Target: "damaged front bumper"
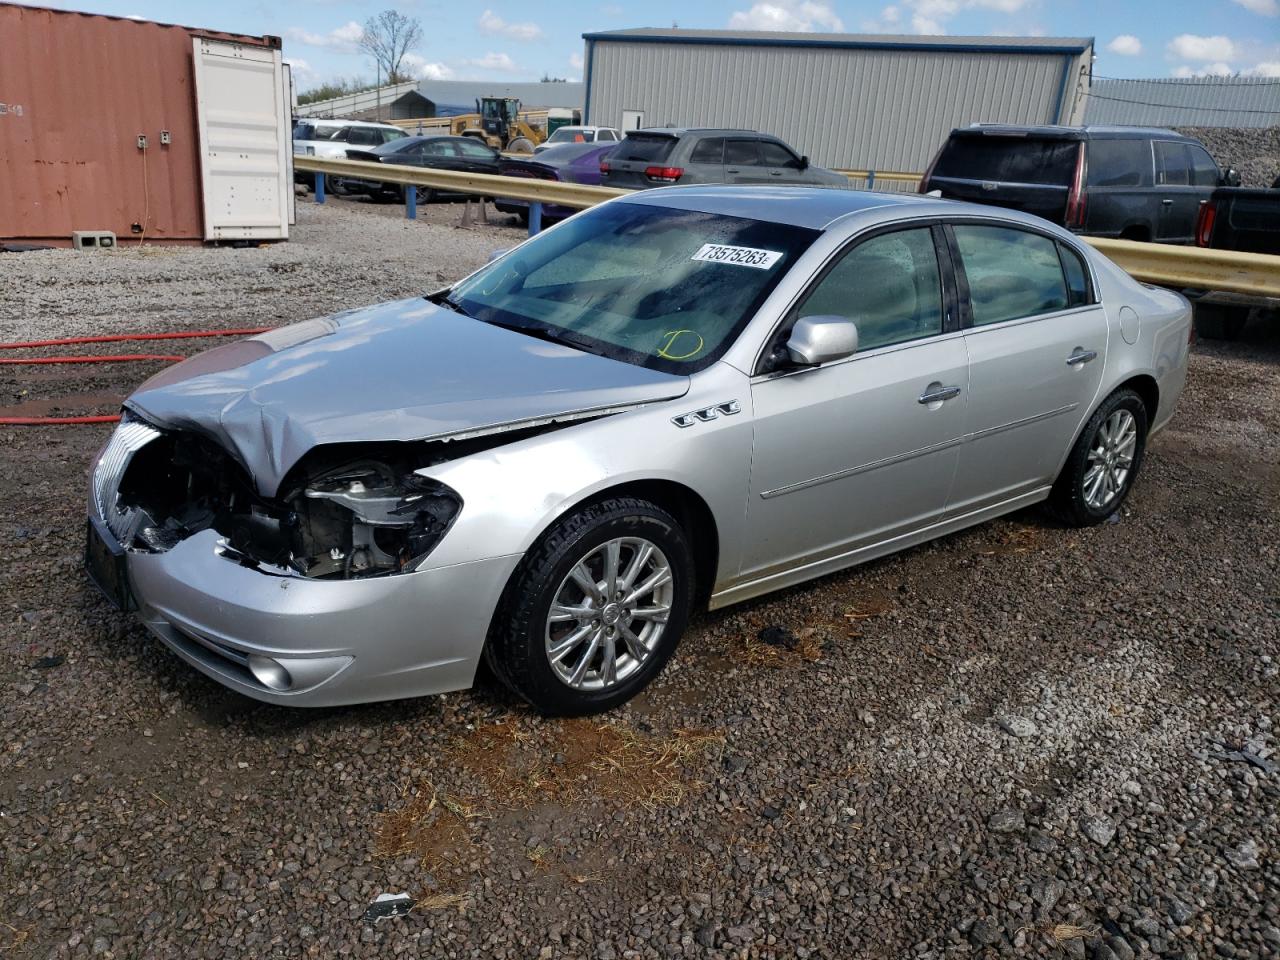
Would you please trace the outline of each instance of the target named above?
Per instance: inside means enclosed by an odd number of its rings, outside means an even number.
[[[210,678],[257,700],[295,706],[328,706],[434,694],[471,686],[494,608],[520,556],[501,557],[377,578],[346,580],[319,580],[252,569],[226,555],[218,533],[208,529],[161,553],[129,552],[126,557],[129,584],[143,624],[177,655]]]

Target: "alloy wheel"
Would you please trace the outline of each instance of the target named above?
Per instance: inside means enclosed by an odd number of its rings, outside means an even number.
[[[672,567],[659,546],[643,538],[623,537],[610,540],[590,550],[574,564],[557,589],[548,613],[545,630],[545,651],[556,678],[573,689],[600,691],[618,686],[639,670],[658,646],[670,613],[675,594]]]
[[[1128,409],[1116,409],[1099,427],[1091,444],[1086,467],[1082,480],[1082,491],[1086,504],[1096,512],[1105,509],[1120,496],[1129,480],[1134,460],[1138,436],[1136,420]]]

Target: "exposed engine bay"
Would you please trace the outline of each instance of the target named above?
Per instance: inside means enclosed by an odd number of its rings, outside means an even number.
[[[464,454],[469,443],[371,444],[317,448],[290,471],[275,499],[259,496],[246,470],[220,446],[203,436],[188,432],[164,432],[133,455],[117,489],[116,507],[128,517],[125,547],[164,553],[186,538],[211,527],[224,538],[223,555],[250,567],[266,567],[311,578],[351,579],[392,574],[412,569],[441,539],[462,506],[460,497],[448,487],[413,471]]]

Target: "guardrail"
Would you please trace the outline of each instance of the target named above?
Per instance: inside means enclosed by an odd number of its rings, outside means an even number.
[[[1280,298],[1280,256],[1225,251],[1084,236],[1085,240],[1138,280],[1172,288],[1228,292]],[[630,192],[623,189],[483,174],[471,174],[361,161],[328,159],[299,155],[295,157],[295,169],[316,172],[316,201],[324,202],[324,174],[337,175],[353,179],[429,187],[475,196],[519,199],[530,202],[530,235],[540,231],[542,204],[548,203],[581,209]],[[416,190],[406,191],[406,216],[416,216]],[[877,179],[906,181],[912,174],[876,172]],[[840,171],[849,174],[871,171]]]
[[[919,173],[895,171],[849,169],[833,169],[833,172],[845,175],[848,179],[864,181],[867,189],[874,189],[877,182],[885,183],[918,185],[924,174]]]

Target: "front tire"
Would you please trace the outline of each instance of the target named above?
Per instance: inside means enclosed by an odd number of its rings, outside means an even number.
[[[1149,422],[1145,404],[1137,393],[1127,388],[1110,395],[1092,415],[1077,439],[1051,493],[1049,503],[1052,510],[1062,521],[1072,526],[1085,527],[1101,523],[1117,511],[1129,494],[1143,459]]]
[[[582,715],[603,712],[624,703],[645,687],[669,660],[685,628],[694,594],[694,565],[689,541],[673,516],[650,502],[620,496],[588,505],[559,520],[528,552],[510,581],[492,621],[485,649],[486,660],[501,681],[543,714]]]

